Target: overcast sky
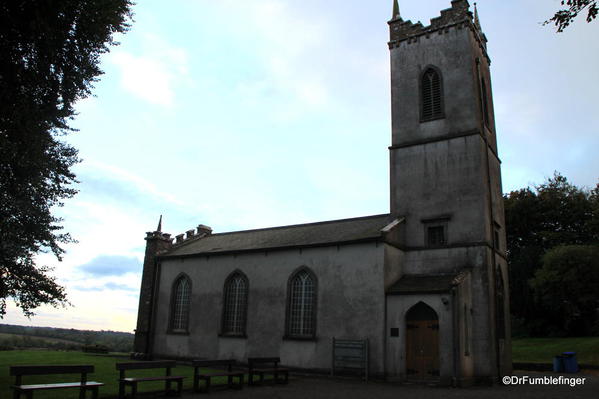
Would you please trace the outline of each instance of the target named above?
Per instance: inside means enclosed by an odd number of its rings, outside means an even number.
[[[68,247],[63,263],[43,254],[37,262],[55,267],[54,276],[66,286],[71,306],[63,309],[43,308],[29,321],[10,302],[4,323],[91,329],[109,329],[132,332],[135,327],[146,231],[155,230],[160,213],[164,215],[163,230],[176,235],[203,223],[219,232],[378,214],[389,212],[388,149],[390,142],[390,94],[387,20],[391,17],[392,0],[250,0],[142,0],[135,7],[135,21],[130,32],[119,38],[121,44],[102,58],[103,75],[92,97],[78,104],[79,115],[73,125],[81,130],[67,139],[79,150],[83,162],[76,167],[80,193],[57,212],[65,218],[64,226],[79,242]],[[561,34],[542,24],[559,6],[559,0],[478,0],[481,22],[488,39],[504,193],[542,182],[558,170],[577,185],[595,187],[599,176],[599,89],[598,21],[588,25],[581,19]],[[400,0],[402,18],[429,23],[451,0]]]

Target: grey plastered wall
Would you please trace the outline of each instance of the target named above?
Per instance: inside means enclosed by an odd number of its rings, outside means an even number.
[[[472,313],[472,353],[474,369],[474,377],[489,377],[497,374],[495,328],[494,297],[495,291],[493,285],[494,281],[493,276],[492,252],[490,248],[483,248],[483,263],[472,269]]]
[[[405,316],[410,308],[420,302],[424,303],[434,309],[439,318],[439,349],[440,375],[443,382],[448,383],[447,379],[453,376],[453,346],[452,300],[450,292],[441,294],[388,295],[387,296],[387,319],[386,332],[387,336],[386,371],[387,376],[390,380],[399,379],[404,379],[406,375],[406,333]],[[390,337],[390,328],[399,328],[399,337]],[[443,303],[443,299],[447,300],[447,305]]]
[[[468,272],[457,288],[455,300],[457,321],[456,321],[459,338],[456,340],[458,343],[456,350],[458,358],[457,373],[458,385],[467,385],[471,382],[474,374],[472,341],[473,331],[473,317],[472,284],[471,274]]]
[[[387,244],[385,246],[385,266],[384,285],[385,291],[391,286],[398,280],[400,279],[403,273],[403,265],[405,261],[405,252],[391,245]]]
[[[372,242],[359,244],[216,256],[203,256],[181,259],[162,259],[160,289],[155,328],[154,354],[166,357],[201,358],[234,358],[243,362],[250,356],[280,356],[283,364],[307,369],[328,369],[331,365],[331,337],[368,338],[370,342],[371,373],[383,373],[384,285],[384,244]],[[304,266],[313,271],[318,281],[317,304],[316,340],[309,341],[284,340],[288,278],[294,271]],[[247,338],[227,338],[218,336],[221,321],[223,284],[228,275],[238,269],[249,278]],[[189,335],[175,335],[167,333],[171,287],[175,278],[183,271],[192,279],[191,309]]]
[[[428,139],[454,133],[480,129],[478,97],[478,86],[475,79],[476,67],[474,54],[472,50],[472,33],[469,28],[460,25],[434,32],[401,42],[398,46],[391,49],[391,90],[393,111],[392,116],[392,145],[399,145],[424,139]],[[429,65],[440,69],[443,79],[443,93],[445,118],[420,124],[420,76]]]
[[[436,248],[415,250],[407,252],[404,256],[405,261],[402,268],[403,273],[408,274],[445,274],[458,273],[464,269],[479,268],[486,267],[485,263],[486,259],[486,247],[480,246],[470,246],[472,247],[450,248]]]
[[[422,247],[425,243],[425,227],[422,221],[440,216],[449,216],[447,238],[449,244],[484,241],[487,236],[485,220],[487,211],[485,199],[487,196],[485,170],[484,148],[481,136],[474,135],[443,141],[391,150],[391,174],[395,179],[391,185],[392,209],[398,214],[405,216],[406,231],[410,232],[406,237],[406,246],[411,247]]]
[[[499,351],[501,358],[501,374],[506,375],[511,374],[513,370],[512,359],[511,321],[510,312],[510,298],[509,294],[510,290],[509,285],[508,265],[505,257],[496,254],[496,263],[503,276],[504,292],[504,318],[505,326],[498,326],[505,329],[504,335],[505,337],[503,340],[499,339]]]

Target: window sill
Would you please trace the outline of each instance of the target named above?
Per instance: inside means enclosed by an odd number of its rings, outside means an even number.
[[[429,244],[424,247],[427,249],[438,249],[449,248],[450,246],[451,245],[445,244],[439,244],[431,245],[433,244]]]
[[[188,336],[190,335],[189,331],[185,331],[171,330],[167,330],[167,332],[166,333],[170,335],[177,335]]]
[[[247,339],[247,335],[245,333],[243,334],[237,334],[223,333],[219,333],[218,336],[220,338],[231,338],[236,339],[234,338],[241,339]]]
[[[438,115],[440,116],[436,116],[429,118],[425,118],[427,119],[422,118],[420,119],[420,123],[424,123],[433,121],[443,119],[445,119],[445,115]]]
[[[315,342],[317,341],[317,337],[315,336],[295,336],[285,335],[284,337],[283,335],[283,340],[296,341],[311,341]]]

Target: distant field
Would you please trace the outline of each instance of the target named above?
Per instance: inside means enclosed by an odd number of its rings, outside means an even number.
[[[599,337],[581,337],[579,338],[530,338],[514,339],[512,347],[514,362],[552,363],[554,356],[566,352],[576,352],[578,362],[584,364],[599,366]]]
[[[30,335],[16,334],[4,333],[0,333],[0,340],[9,338],[18,337],[24,337],[29,338],[36,341],[44,341],[52,343],[59,343],[79,345],[83,345],[82,343],[70,340],[55,338],[36,336]]]
[[[107,384],[100,388],[100,398],[116,398],[118,391],[118,374],[114,363],[131,361],[125,358],[102,355],[97,355],[80,352],[68,351],[70,352],[42,350],[16,350],[0,352],[0,398],[10,398],[12,394],[9,386],[14,383],[14,377],[9,377],[9,366],[16,365],[29,365],[42,364],[47,365],[70,364],[94,364],[95,372],[87,377],[91,381],[97,381]],[[73,382],[78,380],[78,375],[65,375],[39,376],[24,377],[23,382],[27,384],[62,382]],[[35,392],[34,399],[55,399],[59,397],[63,399],[78,399],[78,390],[74,389],[61,390],[52,392],[44,391]],[[191,389],[193,384],[193,367],[181,365],[172,370],[172,374],[186,376],[184,380],[184,389]],[[164,390],[164,382],[147,383],[140,383],[138,393]],[[165,372],[164,368],[152,370],[135,370],[127,372],[127,376],[154,376]],[[224,380],[216,380],[215,383],[224,383]]]

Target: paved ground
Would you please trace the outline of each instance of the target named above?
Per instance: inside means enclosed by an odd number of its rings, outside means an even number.
[[[574,387],[566,385],[519,385],[484,387],[458,388],[446,388],[412,385],[401,385],[392,383],[376,382],[365,383],[353,380],[305,377],[297,377],[292,379],[288,385],[268,385],[257,387],[245,387],[240,391],[218,389],[212,390],[209,395],[185,393],[183,399],[211,398],[216,399],[363,399],[450,399],[454,398],[477,399],[509,399],[513,398],[534,399],[599,399],[599,376],[590,374],[563,375],[569,378],[575,377],[586,378],[585,384]],[[515,376],[544,377],[559,377],[561,374],[529,372],[516,372]]]

